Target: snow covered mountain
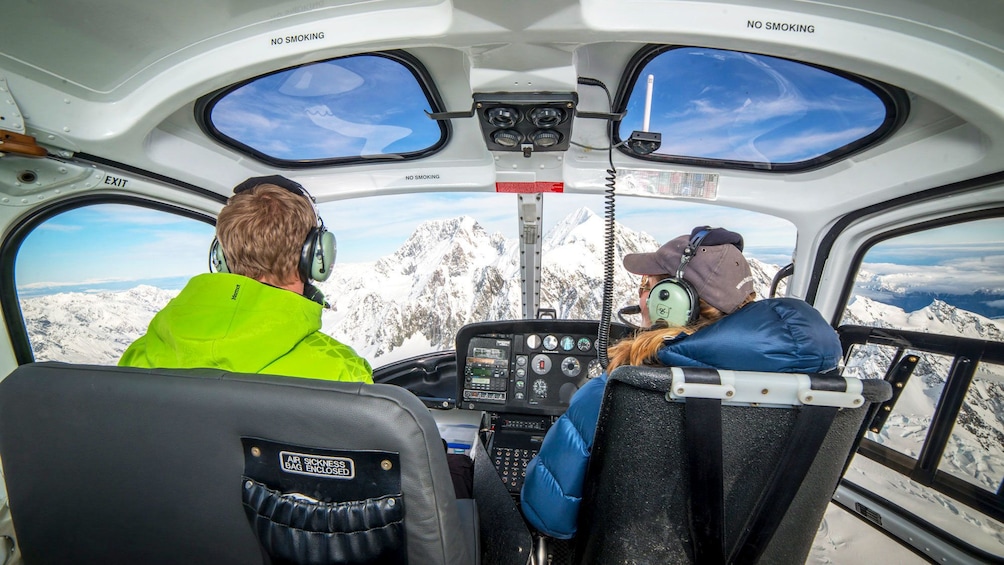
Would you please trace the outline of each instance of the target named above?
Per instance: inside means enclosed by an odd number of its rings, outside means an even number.
[[[518,244],[497,234],[488,234],[473,218],[465,217],[427,222],[419,226],[411,237],[392,255],[367,264],[337,265],[333,277],[319,286],[333,307],[323,315],[323,331],[355,346],[358,352],[378,365],[435,350],[452,349],[455,334],[464,324],[493,319],[522,318]],[[542,238],[543,251],[540,307],[555,309],[559,318],[599,320],[602,303],[604,219],[584,207],[569,215]],[[615,234],[614,311],[637,301],[638,278],[620,267],[624,254],[651,251],[661,245],[652,237],[618,225]],[[767,296],[775,267],[751,258],[758,295]]]
[[[990,490],[996,490],[1004,470],[1004,382],[1004,367],[981,363],[962,409],[941,466],[960,477]],[[952,358],[908,349],[905,353],[916,353],[920,359],[913,376],[897,402],[895,410],[880,434],[868,433],[871,439],[914,457],[918,456],[925,439],[927,429],[951,368]],[[993,341],[1004,341],[1000,326],[987,318],[961,310],[937,300],[924,309],[909,313],[859,296],[846,310],[843,323],[900,328]],[[867,346],[853,353],[844,373],[865,378],[882,378],[895,353],[891,347]]]
[[[52,360],[76,363],[115,364],[128,345],[145,332],[152,317],[179,292],[141,285],[125,291],[83,292],[68,292],[21,299],[21,307],[35,359],[39,361]]]
[[[978,368],[943,455],[938,469],[994,493],[1004,472],[1004,367],[982,363]],[[918,484],[901,475],[858,456],[846,475],[853,481],[923,516],[929,521],[965,539],[973,539],[965,530],[977,525],[984,534],[981,546],[999,555],[1004,549],[1004,530],[996,523],[960,505],[947,496]],[[951,368],[953,358],[907,349],[904,354],[916,353],[920,360],[881,432],[866,434],[869,439],[914,458],[919,456],[931,423],[931,417],[945,387],[945,378]],[[841,323],[895,328],[1003,342],[1001,323],[936,300],[924,308],[911,313],[858,295],[848,307]],[[852,352],[843,374],[865,378],[882,378],[896,353],[893,347],[869,345]]]

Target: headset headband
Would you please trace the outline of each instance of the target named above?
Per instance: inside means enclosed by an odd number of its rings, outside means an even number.
[[[270,175],[266,176],[248,178],[234,188],[233,193],[237,194],[251,190],[256,187],[263,184],[272,184],[284,189],[295,194],[303,196],[312,202],[316,202],[315,200],[302,185],[288,178],[281,175]]]
[[[681,257],[681,263],[676,274],[676,279],[683,279],[683,271],[695,254],[697,249],[712,229],[708,226],[695,229],[689,242]]]
[[[252,190],[256,187],[265,184],[271,184],[279,187],[299,196],[306,198],[310,203],[314,212],[318,227],[324,227],[324,222],[320,215],[316,205],[316,199],[300,184],[293,180],[281,175],[270,175],[266,176],[253,177],[246,180],[236,186],[233,191],[235,195]]]

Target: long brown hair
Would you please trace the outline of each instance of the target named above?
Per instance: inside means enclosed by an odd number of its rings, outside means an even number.
[[[632,337],[623,339],[610,347],[608,351],[608,372],[621,365],[634,365],[657,364],[656,354],[667,338],[673,339],[682,333],[690,335],[702,328],[711,324],[727,315],[719,309],[712,306],[701,299],[699,317],[694,323],[686,326],[663,326],[639,332]],[[756,294],[752,292],[737,310],[756,299]]]

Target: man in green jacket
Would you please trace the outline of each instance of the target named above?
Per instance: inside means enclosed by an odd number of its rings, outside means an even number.
[[[233,372],[269,374],[372,383],[372,368],[352,348],[320,332],[323,297],[309,282],[330,277],[335,254],[334,234],[327,232],[308,192],[300,184],[279,175],[251,178],[239,185],[217,218],[217,236],[209,256],[217,272],[195,276],[152,320],[147,332],[126,350],[118,365],[151,368],[217,368]]]

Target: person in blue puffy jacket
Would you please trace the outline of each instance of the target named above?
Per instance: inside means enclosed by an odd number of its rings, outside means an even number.
[[[609,347],[607,372],[621,365],[657,365],[790,373],[825,372],[837,367],[842,355],[838,335],[816,310],[803,301],[786,297],[757,301],[749,264],[742,254],[743,236],[729,230],[704,226],[670,241],[652,253],[627,254],[622,261],[629,272],[642,276],[639,294],[643,323],[648,329]],[[567,410],[547,432],[537,456],[528,464],[520,503],[526,520],[538,530],[559,540],[574,537],[584,481],[606,379],[606,373],[586,383],[573,397]]]

